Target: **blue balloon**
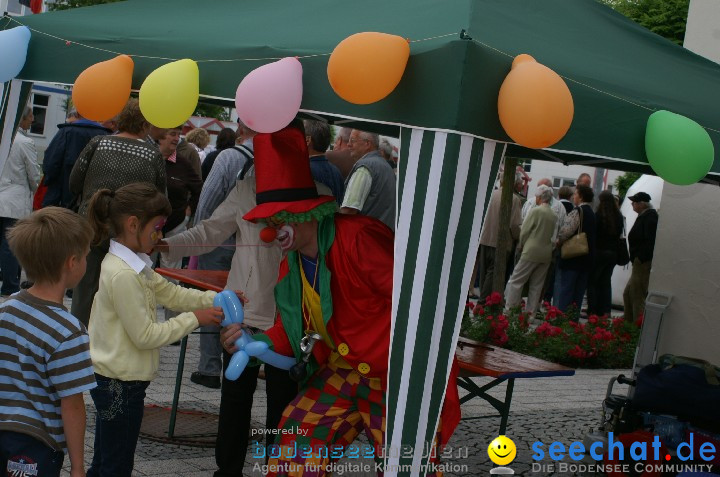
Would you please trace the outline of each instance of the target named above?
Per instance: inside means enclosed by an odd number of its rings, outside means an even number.
[[[248,333],[244,333],[236,340],[235,345],[239,350],[231,358],[224,378],[233,381],[237,380],[247,365],[251,356],[259,359],[275,367],[282,369],[290,369],[296,362],[294,358],[281,355],[269,349],[267,343],[254,340]],[[242,324],[244,317],[244,310],[238,297],[234,292],[226,290],[217,294],[214,300],[214,305],[223,308],[224,318],[220,325],[224,327],[234,323]]]
[[[21,26],[12,29],[0,31],[0,82],[6,82],[16,77],[25,65],[28,47],[31,35],[31,31],[25,26]]]

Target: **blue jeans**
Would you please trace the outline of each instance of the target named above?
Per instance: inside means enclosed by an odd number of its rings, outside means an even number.
[[[204,375],[215,376],[219,377],[222,369],[222,348],[218,334],[220,329],[218,326],[208,325],[199,328],[204,333],[200,335],[200,357],[198,367],[199,372]],[[198,269],[203,270],[229,270],[235,250],[233,245],[232,249],[223,247],[219,247],[208,253],[198,256]]]
[[[575,304],[579,312],[582,306],[583,300],[588,282],[589,274],[589,270],[579,270],[558,268],[554,288],[554,305],[564,313],[571,304]]]
[[[96,424],[93,459],[86,477],[130,477],[134,466],[134,456],[143,416],[145,392],[150,383],[146,381],[122,381],[95,374],[97,385],[90,393],[96,408]]]
[[[53,449],[44,443],[28,435],[10,431],[0,431],[0,475],[31,475],[39,477],[55,477],[60,475],[65,453]]]
[[[0,270],[2,270],[2,285],[0,288],[0,295],[9,295],[19,291],[19,279],[20,267],[16,258],[10,250],[6,236],[7,230],[15,224],[17,219],[4,217],[0,217]]]

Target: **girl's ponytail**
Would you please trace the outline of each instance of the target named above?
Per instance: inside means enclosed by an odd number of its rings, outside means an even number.
[[[92,197],[89,204],[87,215],[90,223],[94,232],[94,238],[92,243],[96,245],[111,235],[111,216],[110,218],[112,200],[115,195],[114,191],[107,189],[99,189]]]
[[[109,237],[114,237],[122,233],[123,223],[124,218],[130,216],[138,217],[141,226],[145,226],[154,216],[170,216],[172,209],[170,203],[166,196],[151,183],[132,183],[113,191],[109,189],[98,190],[91,199],[88,209],[88,219],[95,233],[93,244],[97,244]]]

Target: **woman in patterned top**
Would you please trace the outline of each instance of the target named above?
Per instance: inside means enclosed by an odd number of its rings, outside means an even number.
[[[138,182],[148,182],[156,186],[162,193],[166,193],[166,177],[163,157],[155,147],[144,140],[149,131],[150,125],[141,113],[138,100],[133,98],[129,100],[125,107],[118,117],[118,134],[111,136],[99,136],[92,139],[80,154],[71,173],[69,183],[71,192],[80,198],[79,213],[85,217],[90,198],[100,189],[109,189],[114,191],[123,186]],[[101,263],[109,248],[109,241],[105,240],[92,248],[87,258],[87,268],[85,276],[73,291],[72,314],[87,326],[93,299],[97,291]]]

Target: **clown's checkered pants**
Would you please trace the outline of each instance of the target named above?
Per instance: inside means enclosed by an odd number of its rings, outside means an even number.
[[[366,378],[354,370],[341,368],[328,362],[311,379],[308,385],[286,408],[279,426],[281,432],[276,439],[279,445],[269,450],[269,476],[324,476],[332,470],[332,464],[345,453],[350,454],[349,447],[363,429],[373,447],[367,449],[356,446],[355,457],[374,457],[377,462],[382,462],[385,430],[385,390],[379,378]]]

